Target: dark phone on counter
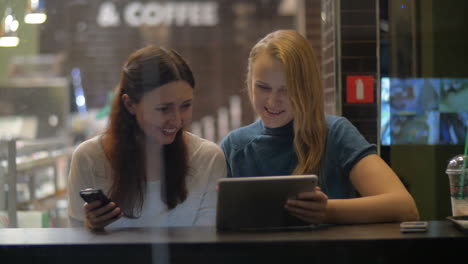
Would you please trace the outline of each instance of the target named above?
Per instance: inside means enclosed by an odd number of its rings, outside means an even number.
[[[96,200],[97,200],[101,201],[101,205],[100,207],[104,206],[111,202],[109,198],[103,193],[101,189],[99,189],[88,188],[80,191],[80,195],[83,199],[85,202],[90,203]]]

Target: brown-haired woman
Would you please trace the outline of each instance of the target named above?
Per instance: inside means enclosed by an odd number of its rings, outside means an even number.
[[[80,144],[73,154],[69,179],[69,219],[72,226],[86,226],[91,229],[99,229],[112,224],[111,227],[135,227],[213,225],[215,220],[216,192],[215,188],[218,179],[226,176],[226,167],[223,153],[216,144],[200,138],[184,130],[191,123],[194,80],[191,70],[184,60],[174,51],[153,46],[149,46],[132,53],[124,65],[120,81],[115,93],[108,127],[103,134]],[[99,201],[84,204],[78,192],[89,187],[102,189],[109,197],[112,202],[102,208]]]

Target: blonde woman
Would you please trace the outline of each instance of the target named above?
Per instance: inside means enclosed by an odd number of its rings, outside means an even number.
[[[291,214],[304,221],[311,223],[363,223],[414,220],[418,219],[419,215],[413,199],[394,172],[377,154],[375,145],[369,144],[353,125],[346,118],[324,114],[323,95],[316,57],[308,42],[298,32],[287,30],[280,30],[269,34],[255,45],[251,50],[248,62],[247,87],[252,105],[260,119],[254,123],[231,132],[221,143],[228,164],[228,176],[233,177],[301,174],[318,174],[321,186],[298,195],[297,199],[289,199],[284,206]]]

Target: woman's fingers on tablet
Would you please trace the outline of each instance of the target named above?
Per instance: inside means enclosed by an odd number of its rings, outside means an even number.
[[[290,214],[302,220],[303,221],[310,223],[317,224],[323,223],[323,222],[325,218],[325,212],[312,212],[305,210],[297,208],[290,208],[288,210]]]
[[[324,211],[326,208],[326,200],[319,201],[301,200],[288,200],[286,203],[286,208],[292,207],[299,208],[309,211]]]
[[[323,192],[319,191],[312,192],[304,192],[299,194],[296,199],[291,199],[287,200],[285,207],[291,214],[295,216],[304,221],[311,223],[321,223],[324,221],[326,214],[326,209],[328,198]]]
[[[305,209],[316,210],[324,210],[326,206],[328,199],[328,198],[323,192],[319,191],[315,191],[313,192],[305,192],[299,193],[296,199],[288,199],[286,204],[290,206],[292,206],[301,207]]]
[[[328,200],[328,197],[322,192],[321,192],[319,187],[318,187],[312,192],[302,192],[297,195],[297,199],[300,200],[313,200],[317,201],[324,200]]]
[[[287,206],[286,209],[291,213],[301,215],[305,217],[312,216],[314,213],[314,211],[309,210],[298,207]]]
[[[301,216],[303,215],[299,215],[292,213],[290,214],[297,218],[305,222],[310,223],[314,223],[312,222],[306,217]]]

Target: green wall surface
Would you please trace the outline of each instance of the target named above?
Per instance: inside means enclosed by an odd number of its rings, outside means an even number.
[[[27,0],[8,0],[4,1],[0,1],[0,16],[3,21],[6,7],[11,7],[13,10],[13,14],[19,22],[19,27],[16,35],[20,38],[20,44],[16,47],[0,47],[0,83],[7,82],[8,78],[9,66],[12,57],[16,56],[33,55],[38,54],[39,48],[39,30],[41,25],[33,25],[24,23],[25,7],[26,9]]]
[[[468,20],[465,15],[468,8],[468,1],[458,0],[441,1],[429,0],[417,1],[416,9],[416,29],[418,60],[418,72],[416,77],[433,78],[468,78]],[[392,167],[406,184],[409,190],[415,199],[421,216],[422,220],[444,219],[451,214],[451,207],[448,178],[445,171],[449,159],[456,155],[463,153],[463,145],[392,145],[390,149],[390,162]]]
[[[418,1],[418,28],[420,59],[419,63],[420,75],[424,77],[464,78],[468,77],[468,69],[467,65],[468,55],[468,21],[465,14],[468,9],[468,1],[458,0],[440,1],[430,0]]]
[[[468,67],[467,63],[468,57],[468,20],[466,16],[468,9],[468,1],[458,0],[452,0],[450,1],[433,1],[433,23],[434,45],[434,74],[438,77],[443,77],[464,78],[468,77]]]
[[[391,152],[391,161],[392,167],[405,184],[415,200],[422,220],[440,220],[444,219],[451,214],[451,205],[449,189],[449,182],[447,174],[445,172],[448,161],[455,156],[463,153],[463,146],[449,145],[393,145]]]

